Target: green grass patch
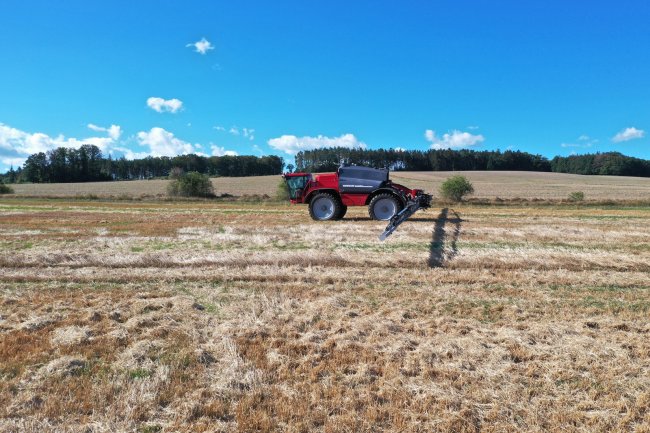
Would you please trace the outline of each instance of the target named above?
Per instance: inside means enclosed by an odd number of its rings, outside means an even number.
[[[609,313],[616,314],[627,311],[627,312],[640,313],[646,313],[650,311],[650,301],[637,301],[629,302],[621,300],[605,300],[596,298],[591,296],[588,296],[577,302],[577,306],[581,307],[594,309]]]
[[[157,250],[155,251],[161,250],[172,249],[176,247],[178,243],[170,242],[153,241],[148,244],[148,246],[153,250]]]
[[[341,249],[346,250],[358,250],[378,252],[410,251],[428,251],[430,248],[430,242],[410,242],[392,243],[367,242],[344,243],[346,242],[335,244],[331,247],[332,251]]]
[[[157,424],[151,424],[153,425],[149,425],[139,426],[137,430],[138,433],[157,433],[162,431],[163,427]]]
[[[150,377],[152,373],[148,370],[147,369],[137,368],[139,369],[130,370],[128,373],[129,377],[134,380],[139,379],[144,379]]]

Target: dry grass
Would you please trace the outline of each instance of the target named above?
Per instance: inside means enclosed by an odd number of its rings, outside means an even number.
[[[365,208],[352,208],[344,222],[312,223],[304,207],[232,203],[93,202],[2,199],[0,211],[0,431],[100,431],[272,431],[369,432],[650,431],[650,207],[599,207],[525,206],[437,208],[417,215],[383,244],[376,239],[385,224],[368,220]]]
[[[17,184],[12,186],[17,195],[38,196],[52,196],[56,197],[96,195],[102,197],[112,196],[121,198],[134,197],[165,197],[169,180],[153,179],[155,180],[144,180],[109,182],[81,183],[55,184]],[[250,195],[262,195],[275,196],[278,183],[282,178],[279,176],[260,176],[252,177],[235,178],[231,177],[212,178],[215,194],[228,194],[237,196]]]
[[[586,200],[647,200],[650,195],[650,178],[606,176],[589,176],[569,174],[533,172],[487,172],[483,171],[467,172],[398,172],[391,175],[393,180],[413,188],[420,188],[437,193],[440,184],[451,175],[461,174],[467,177],[472,183],[475,189],[474,197],[510,199],[514,198],[537,199],[566,199],[571,192],[580,191],[584,192]]]
[[[587,176],[553,173],[525,172],[393,172],[390,177],[396,182],[436,194],[440,185],[445,179],[454,174],[462,174],[468,177],[475,187],[474,197],[493,199],[497,197],[504,199],[522,198],[553,199],[566,199],[570,192],[580,191],[584,192],[587,200],[647,200],[650,195],[650,179],[646,178],[608,176]],[[148,197],[161,197],[165,195],[167,180],[144,180],[142,181],[86,183],[70,184],[19,184],[13,186],[16,194],[32,196],[71,196],[80,195]],[[237,196],[250,195],[267,195],[274,198],[280,176],[261,176],[241,178],[218,178],[212,179],[216,193],[221,194],[225,193]]]

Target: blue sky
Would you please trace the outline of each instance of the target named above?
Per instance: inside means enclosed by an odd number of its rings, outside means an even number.
[[[0,171],[19,164],[30,152],[91,142],[116,156],[169,155],[191,151],[206,154],[278,154],[290,161],[297,150],[330,145],[417,148],[517,149],[549,156],[611,150],[650,159],[650,16],[650,1],[407,1],[276,1],[272,2],[112,1],[29,1],[3,0],[0,5]]]

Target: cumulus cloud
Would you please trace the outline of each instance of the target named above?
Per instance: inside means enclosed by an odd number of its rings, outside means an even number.
[[[337,137],[329,137],[321,135],[314,137],[309,136],[299,137],[292,135],[282,135],[281,137],[270,139],[268,145],[277,150],[282,151],[290,155],[294,155],[301,151],[332,147],[357,148],[364,149],[368,147],[365,143],[361,142],[352,134],[347,133]]]
[[[136,152],[129,148],[123,147],[114,147],[113,150],[117,151],[122,152],[125,158],[129,160],[136,159],[142,159],[147,157],[151,155],[150,154],[146,152]]]
[[[445,133],[442,137],[438,137],[435,131],[431,130],[425,130],[425,137],[427,141],[431,142],[431,148],[436,149],[456,149],[470,147],[482,143],[485,139],[483,135],[476,135],[466,132],[455,130],[450,133]]]
[[[165,112],[175,113],[181,109],[184,103],[180,100],[175,98],[167,100],[159,97],[151,97],[147,99],[147,105],[152,109],[160,113]]]
[[[231,126],[227,131],[230,134],[234,136],[242,136],[248,140],[253,141],[255,137],[254,135],[255,129],[249,128],[240,128],[236,126]],[[226,131],[226,127],[221,126],[212,127],[218,131]]]
[[[97,132],[107,132],[109,137],[116,141],[119,139],[122,133],[120,126],[111,124],[111,126],[106,128],[95,125],[91,123],[86,126],[90,129]]]
[[[584,133],[577,138],[577,143],[561,143],[560,147],[567,148],[590,148],[600,140],[594,139]]]
[[[198,146],[182,140],[174,136],[174,134],[159,127],[153,127],[149,132],[142,131],[137,133],[137,139],[140,145],[149,147],[149,154],[152,156],[175,156],[181,154],[186,154],[197,153]]]
[[[255,137],[254,136],[255,129],[251,129],[243,128],[242,131],[244,137],[250,139],[248,140],[253,141]]]
[[[1,149],[20,155],[30,155],[34,153],[45,152],[60,147],[73,148],[77,148],[84,144],[91,144],[97,146],[103,151],[107,151],[110,147],[114,145],[121,135],[121,128],[115,124],[108,128],[102,128],[95,125],[91,129],[98,132],[105,132],[109,135],[106,137],[93,136],[84,138],[66,138],[63,134],[53,137],[40,132],[32,133],[20,130],[1,123],[0,124],[0,149]]]
[[[82,145],[87,144],[97,145],[104,153],[121,152],[128,159],[137,159],[149,156],[173,156],[192,153],[205,156],[206,154],[201,152],[202,146],[198,144],[193,144],[178,138],[174,134],[159,127],[155,127],[148,131],[142,131],[136,134],[135,139],[139,145],[147,148],[139,151],[126,147],[124,141],[118,141],[122,135],[122,128],[116,124],[106,128],[91,123],[86,126],[92,131],[106,133],[105,137],[95,136],[83,138],[66,137],[62,135],[53,137],[43,133],[29,133],[0,123],[0,166],[22,165],[28,156],[35,153],[44,152],[60,147],[71,148],[78,148]],[[212,155],[237,155],[236,152],[212,145]]]
[[[186,47],[193,47],[195,48],[195,52],[205,55],[209,50],[213,50],[214,46],[204,37],[202,39],[194,43],[187,44]]]
[[[643,138],[645,135],[645,131],[638,129],[634,127],[626,128],[615,135],[612,139],[613,142],[619,142],[630,141],[628,140]]]
[[[0,157],[0,161],[3,165],[11,167],[11,166],[16,167],[22,167],[26,159],[27,158],[21,157]]]
[[[141,158],[145,156],[174,156],[182,154],[195,154],[203,156],[208,156],[202,152],[203,146],[197,143],[193,144],[176,137],[173,133],[159,127],[153,127],[149,132],[143,131],[139,132],[136,137],[140,145],[148,147],[149,151],[144,153],[140,153],[128,152],[128,149],[124,150],[127,159],[130,155],[136,158]],[[237,152],[217,146],[211,143],[212,156],[237,155]]]
[[[239,154],[236,152],[231,150],[227,150],[223,147],[222,147],[212,144],[211,147],[211,155],[214,156],[236,156]]]

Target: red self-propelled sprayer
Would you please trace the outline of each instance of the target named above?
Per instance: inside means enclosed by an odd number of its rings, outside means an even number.
[[[303,173],[287,173],[283,175],[288,187],[290,201],[294,204],[308,204],[310,216],[316,221],[341,220],[346,213],[348,206],[367,206],[370,217],[375,220],[390,221],[385,231],[379,236],[380,240],[384,240],[395,231],[398,226],[420,209],[430,208],[432,196],[419,189],[412,189],[392,182],[389,178],[389,170],[355,166],[342,166],[334,173],[317,174]]]

